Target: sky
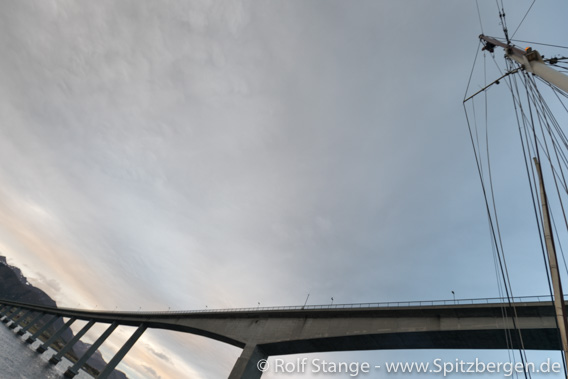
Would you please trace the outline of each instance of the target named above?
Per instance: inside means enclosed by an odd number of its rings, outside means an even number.
[[[372,302],[445,299],[499,297],[487,219],[462,104],[478,45],[478,34],[502,36],[496,2],[479,0],[479,16],[475,2],[437,1],[256,0],[64,1],[5,0],[0,3],[0,253],[62,306],[90,309],[159,311],[290,305],[313,304]],[[514,295],[540,295],[548,292],[540,251],[523,206],[529,198],[519,159],[521,152],[508,90],[491,88],[492,131],[496,179]],[[133,378],[226,378],[241,350],[200,337],[161,331],[147,331],[120,367]],[[516,33],[516,38],[565,46],[567,3],[559,1],[537,1]],[[322,354],[333,359],[429,359],[443,352],[380,352]],[[504,1],[509,28],[515,31],[532,1]],[[133,330],[122,327],[102,350],[108,357]],[[479,58],[470,87],[479,89],[486,83]],[[474,356],[477,352],[451,352],[452,356]],[[502,52],[495,53],[495,60],[502,62]],[[486,54],[486,66],[495,65]],[[495,68],[486,75],[497,78]]]

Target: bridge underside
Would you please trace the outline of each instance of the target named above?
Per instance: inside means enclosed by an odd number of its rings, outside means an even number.
[[[393,349],[515,349],[522,347],[531,350],[559,350],[561,345],[554,315],[554,310],[550,303],[515,304],[515,311],[500,304],[392,309],[377,309],[314,313],[310,316],[299,317],[278,315],[273,318],[263,318],[247,324],[242,319],[239,327],[226,332],[249,336],[245,347],[229,378],[259,378],[262,373],[255,367],[258,361],[269,356],[321,352]],[[518,316],[514,319],[506,315],[514,313]]]
[[[302,340],[263,344],[258,346],[269,356],[320,352],[343,351],[377,350],[412,349],[506,349],[510,348],[517,349],[521,347],[518,331],[513,330],[472,330],[466,331],[395,333],[375,334]],[[558,350],[562,348],[557,329],[522,329],[522,336],[524,349],[535,350]],[[512,341],[508,343],[506,333]]]
[[[273,356],[306,353],[341,351],[381,350],[404,349],[518,349],[522,347],[529,350],[561,350],[561,343],[557,329],[551,328],[534,328],[536,329],[509,330],[496,329],[485,330],[438,331],[371,334],[299,340],[262,344],[257,345],[251,344],[247,345],[232,370],[229,379],[236,379],[240,378],[255,379],[260,378],[262,374],[257,368],[258,361]]]

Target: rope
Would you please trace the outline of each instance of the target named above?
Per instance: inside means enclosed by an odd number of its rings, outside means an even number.
[[[524,21],[535,3],[536,0],[533,0],[533,1],[525,14],[523,18],[515,30],[511,37],[512,39]]]

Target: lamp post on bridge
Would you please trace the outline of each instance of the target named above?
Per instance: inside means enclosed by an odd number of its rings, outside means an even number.
[[[305,302],[302,308],[303,309],[305,308],[310,295],[310,294],[309,292],[306,298]]]

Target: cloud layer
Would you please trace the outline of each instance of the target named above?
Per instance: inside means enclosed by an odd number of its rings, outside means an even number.
[[[291,1],[104,1],[78,3],[54,1],[4,1],[0,7],[0,116],[0,249],[63,306],[128,310],[192,309],[301,304],[310,293],[310,303],[349,302],[449,298],[453,289],[459,297],[496,296],[494,269],[481,196],[460,104],[480,31],[475,7],[446,0],[435,4],[418,1],[393,2]],[[126,362],[131,377],[226,376],[240,351],[195,337],[149,332]],[[498,32],[493,9],[481,7],[486,25]],[[523,254],[518,272],[534,267],[539,261]],[[545,281],[540,279],[530,290],[545,292]],[[529,20],[518,34],[534,30]],[[521,10],[510,13],[510,20],[520,20]]]

